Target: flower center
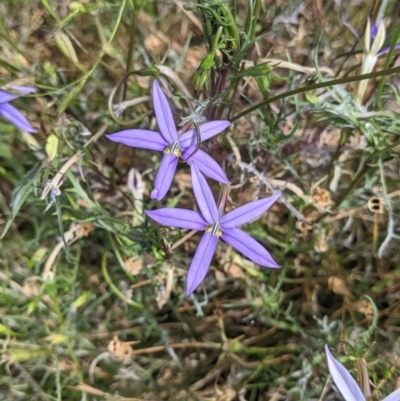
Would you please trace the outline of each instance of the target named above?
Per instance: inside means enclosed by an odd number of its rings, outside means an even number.
[[[207,227],[206,227],[205,231],[206,231],[210,232],[212,236],[216,236],[220,237],[222,235],[221,226],[220,222],[216,221],[218,222],[215,222],[211,225]]]
[[[167,147],[164,151],[164,153],[169,154],[167,153],[173,154],[179,158],[179,156],[180,158],[182,153],[181,153],[179,141],[175,141]]]

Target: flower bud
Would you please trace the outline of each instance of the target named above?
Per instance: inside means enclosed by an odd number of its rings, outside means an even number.
[[[210,71],[213,66],[214,62],[214,53],[210,53],[206,55],[206,56],[201,62],[200,66],[198,68],[194,73],[192,82],[195,89],[199,89],[204,86],[208,78],[209,74]]]
[[[145,184],[142,179],[141,175],[137,169],[131,168],[128,174],[127,186],[132,195],[134,199],[134,210],[135,208],[133,223],[134,226],[138,225],[142,222],[144,218],[143,209],[143,196],[145,188]]]
[[[386,38],[386,28],[385,28],[383,20],[381,20],[378,25],[377,28],[377,32],[372,44],[370,51],[371,54],[376,55],[377,55],[383,46]],[[370,29],[369,36],[373,37],[372,36],[372,32]]]
[[[160,73],[159,69],[158,69],[157,65],[155,65],[141,69],[138,73],[139,76],[149,76],[158,77]]]

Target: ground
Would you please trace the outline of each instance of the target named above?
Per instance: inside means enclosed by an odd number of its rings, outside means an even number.
[[[228,401],[341,399],[329,376],[324,349],[325,343],[355,377],[370,377],[374,399],[382,399],[399,385],[400,264],[399,197],[400,68],[396,44],[400,42],[400,8],[396,2],[307,0],[303,1],[212,0],[205,2],[118,0],[41,1],[5,0],[0,3],[0,80],[4,90],[17,85],[34,86],[39,91],[10,101],[39,133],[24,132],[0,116],[0,355],[0,400],[181,400]],[[144,211],[170,207],[197,210],[188,163],[180,161],[170,189],[163,201],[150,198],[163,153],[113,143],[104,136],[130,127],[158,131],[151,95],[152,80],[158,80],[181,131],[212,120],[230,120],[230,127],[200,146],[219,163],[232,183],[225,212],[280,191],[283,196],[264,215],[241,228],[263,245],[282,268],[262,268],[220,240],[204,282],[188,297],[185,292],[186,276],[202,234],[160,225],[145,216]],[[221,187],[216,181],[207,180],[217,201]]]

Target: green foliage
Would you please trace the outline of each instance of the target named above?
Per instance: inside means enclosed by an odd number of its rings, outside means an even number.
[[[366,12],[397,18],[395,3],[382,2],[380,11],[367,2],[334,6],[327,2],[297,1],[283,2],[204,0],[184,4],[184,12],[176,1],[97,0],[64,2],[44,0],[30,2],[7,0],[0,5],[0,84],[36,85],[41,92],[11,102],[41,131],[36,135],[22,133],[1,117],[0,126],[0,399],[26,400],[259,400],[277,398],[296,400],[333,399],[323,348],[326,343],[337,350],[338,359],[349,368],[356,368],[355,360],[364,359],[371,379],[384,395],[392,391],[397,378],[399,243],[399,106],[398,67],[389,68],[395,57],[394,51],[367,76],[359,77],[359,46],[345,26],[337,25],[344,17],[358,28],[366,23]],[[142,212],[157,206],[149,197],[157,163],[154,153],[123,147],[104,139],[103,134],[133,127],[154,130],[153,111],[148,97],[150,81],[159,78],[182,128],[208,120],[231,119],[230,131],[202,148],[217,158],[232,180],[229,209],[276,190],[282,190],[285,199],[260,220],[243,227],[271,252],[283,267],[276,270],[261,268],[225,245],[219,245],[204,285],[189,298],[184,297],[185,277],[199,234],[153,225]],[[181,164],[164,207],[195,208],[185,163]],[[366,96],[359,105],[354,101],[357,81],[368,77]],[[134,166],[145,185],[133,192],[127,177]],[[399,27],[387,25],[389,41],[394,45],[400,36]]]

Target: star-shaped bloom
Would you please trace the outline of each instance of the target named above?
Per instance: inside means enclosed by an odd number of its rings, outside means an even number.
[[[249,235],[237,227],[260,217],[280,197],[280,193],[267,198],[251,202],[224,215],[222,210],[218,210],[211,191],[205,179],[195,163],[191,168],[193,190],[200,212],[177,208],[165,208],[152,211],[146,211],[147,215],[158,223],[169,226],[187,229],[204,231],[203,235],[188,271],[186,295],[190,295],[200,284],[206,275],[218,242],[220,238],[254,262],[264,267],[277,268],[281,267],[274,260],[266,249]]]
[[[123,143],[128,146],[158,151],[162,151],[164,155],[157,174],[155,182],[154,189],[151,194],[151,198],[159,200],[163,199],[171,185],[178,162],[180,157],[192,166],[196,165],[200,171],[208,177],[225,184],[230,183],[220,165],[206,153],[200,149],[195,152],[197,140],[196,130],[192,129],[178,136],[171,109],[165,96],[156,80],[154,80],[152,88],[152,96],[154,109],[160,133],[148,130],[140,129],[130,129],[107,135],[107,138],[115,142]],[[220,133],[230,125],[229,121],[222,120],[208,122],[199,126],[199,131],[202,142]]]
[[[0,115],[2,116],[18,128],[25,131],[36,134],[37,130],[33,128],[29,122],[22,113],[10,104],[9,102],[21,96],[37,91],[37,88],[32,87],[20,86],[14,86],[9,89],[0,88]]]
[[[325,345],[325,349],[327,358],[328,367],[333,380],[343,397],[345,401],[366,401],[366,397],[365,397],[357,383],[351,375],[343,365],[334,358],[329,349],[327,345]],[[400,389],[397,389],[388,396],[381,401],[400,401]]]

